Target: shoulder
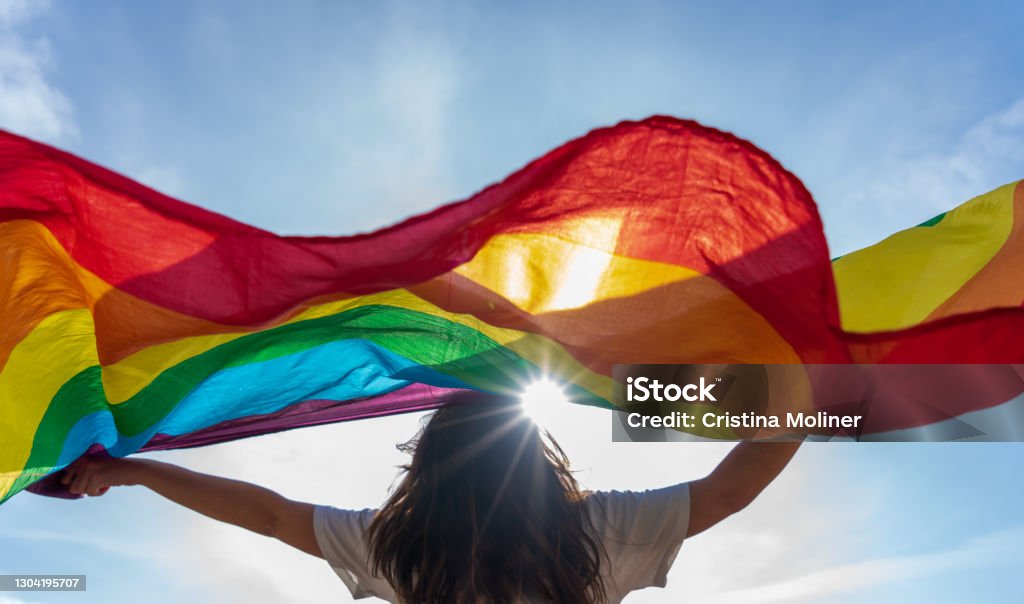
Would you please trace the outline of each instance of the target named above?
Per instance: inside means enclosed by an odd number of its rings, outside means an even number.
[[[640,491],[602,491],[589,493],[583,501],[589,512],[594,529],[604,548],[607,564],[602,571],[609,590],[623,597],[631,591],[652,586],[664,586],[667,581],[667,574],[686,536],[689,522],[689,483],[683,483],[663,488]]]
[[[389,599],[393,597],[393,593],[387,583],[380,577],[373,574],[370,568],[369,551],[369,544],[366,538],[366,532],[376,513],[376,509],[349,510],[319,505],[314,507],[314,533],[324,558],[356,599],[373,596]]]
[[[617,490],[590,492],[584,499],[584,504],[588,509],[596,527],[603,524],[624,525],[649,525],[653,528],[667,528],[666,524],[678,525],[680,521],[684,524],[681,528],[685,531],[690,506],[689,483],[681,483],[662,488],[638,491],[627,490],[623,491]]]
[[[373,520],[377,510],[369,508],[358,510],[341,509],[325,505],[315,505],[313,517],[315,529],[327,531],[348,530],[365,530]]]
[[[358,563],[365,563],[368,552],[368,544],[366,540],[366,531],[373,518],[376,511],[372,509],[354,510],[341,509],[329,506],[316,505],[313,514],[313,527],[315,536],[324,558],[333,565],[338,564],[351,566]]]

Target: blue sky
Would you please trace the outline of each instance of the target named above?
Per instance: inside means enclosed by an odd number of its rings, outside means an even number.
[[[1013,2],[710,3],[484,3],[30,2],[0,0],[0,126],[57,144],[177,196],[277,232],[342,234],[367,230],[469,195],[564,141],[595,127],[657,113],[689,117],[753,140],[801,177],[818,200],[834,255],[858,248],[1024,175],[1024,37],[1019,34],[1024,8]],[[752,507],[684,547],[666,590],[643,591],[630,601],[954,602],[1018,600],[1016,571],[1024,564],[1021,472],[1024,446],[1018,444],[858,445],[820,444],[803,450],[787,473]],[[118,601],[143,595],[155,602],[346,600],[345,590],[322,563],[240,531],[195,518],[142,491],[123,490],[99,499],[69,503],[20,494],[0,509],[0,572],[85,572],[91,584],[86,596],[33,594],[31,602]],[[417,416],[408,416],[306,430],[194,451],[164,454],[160,458],[265,484],[296,497],[354,508],[379,504],[401,458],[392,447],[415,429]],[[697,477],[712,467],[726,446],[610,444],[603,416],[579,408],[555,426],[591,488],[644,488]]]

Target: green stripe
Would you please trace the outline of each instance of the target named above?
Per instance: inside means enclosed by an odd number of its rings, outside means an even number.
[[[112,406],[106,399],[99,366],[88,367],[63,385],[52,400],[38,427],[25,469],[48,472],[57,461],[68,433],[75,424],[91,412],[110,410],[120,435],[132,436],[143,432],[165,417],[196,387],[217,372],[227,368],[279,358],[331,342],[349,339],[362,339],[484,390],[501,390],[517,387],[517,381],[540,370],[491,338],[472,328],[434,315],[386,305],[371,305],[348,310],[334,315],[289,324],[241,337],[183,361],[159,374],[153,381],[128,400]],[[609,406],[608,402],[585,390],[571,385],[573,398],[584,404]],[[25,487],[38,477],[22,474],[7,496]]]
[[[944,212],[918,225],[918,227],[931,227],[936,225],[942,221],[948,213]]]
[[[80,419],[91,413],[111,409],[105,398],[101,377],[101,368],[97,365],[85,369],[64,383],[54,397],[36,430],[31,451],[22,472],[15,481],[0,503],[27,487],[33,482],[49,473],[57,461],[69,432]]]

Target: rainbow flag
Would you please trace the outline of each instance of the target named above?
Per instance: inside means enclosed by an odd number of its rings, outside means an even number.
[[[563,381],[574,402],[611,407],[614,363],[743,363],[1016,362],[1024,359],[1020,234],[1022,185],[1009,185],[868,249],[831,262],[816,206],[801,182],[765,153],[742,139],[689,121],[655,117],[594,131],[549,153],[504,180],[467,199],[373,233],[342,238],[279,236],[178,201],[67,153],[6,133],[0,138],[0,501],[24,489],[56,494],[52,474],[89,450],[124,456],[136,451],[196,446],[291,428],[435,407],[462,389],[517,390],[541,374]],[[931,420],[897,416],[883,430]]]

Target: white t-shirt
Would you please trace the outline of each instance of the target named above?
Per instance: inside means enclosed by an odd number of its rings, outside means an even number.
[[[688,482],[660,489],[643,491],[612,491],[591,493],[584,500],[608,557],[601,568],[609,603],[618,603],[631,591],[653,586],[662,587],[666,585],[668,571],[675,559],[688,530],[690,502]],[[327,506],[316,506],[314,514],[314,529],[316,538],[324,557],[348,588],[355,599],[375,596],[390,602],[395,602],[395,592],[385,580],[369,571],[369,547],[364,535],[376,510],[342,510]]]

